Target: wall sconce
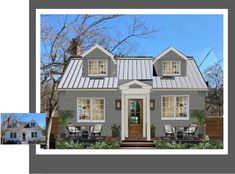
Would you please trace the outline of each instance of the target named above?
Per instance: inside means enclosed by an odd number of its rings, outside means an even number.
[[[151,99],[150,100],[150,109],[153,110],[155,109],[155,100]]]
[[[116,99],[115,103],[116,107],[116,110],[121,110],[121,100],[120,99]]]

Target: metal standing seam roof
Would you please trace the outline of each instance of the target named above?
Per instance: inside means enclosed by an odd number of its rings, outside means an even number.
[[[177,77],[177,76],[172,79],[162,78],[158,76],[159,77],[153,77],[153,88],[163,88],[163,89],[167,88],[171,89],[174,88],[193,89],[207,89],[207,86],[196,64],[194,60],[192,59],[188,59],[187,62],[187,72],[185,77],[181,76]]]
[[[141,58],[136,59],[130,58],[124,58],[120,59],[117,59],[117,77],[105,77],[101,79],[96,79],[88,77],[82,77],[83,65],[83,59],[71,59],[66,70],[58,87],[60,89],[102,89],[111,89],[119,87],[118,80],[153,80],[153,88],[158,88],[162,89],[169,88],[169,89],[174,88],[197,89],[206,89],[207,87],[203,78],[194,60],[189,58],[187,61],[187,75],[184,77],[176,77],[172,79],[161,78],[157,76],[153,76],[153,63],[154,59],[146,58],[145,59]]]

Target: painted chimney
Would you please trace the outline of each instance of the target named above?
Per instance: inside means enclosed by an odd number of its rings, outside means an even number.
[[[82,46],[81,42],[77,39],[73,39],[71,42],[71,52],[70,50],[71,57],[81,57],[82,53]]]

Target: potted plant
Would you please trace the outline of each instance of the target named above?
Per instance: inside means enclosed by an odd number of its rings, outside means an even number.
[[[114,123],[113,123],[111,127],[112,133],[112,137],[120,137],[120,132],[121,126]]]
[[[198,129],[198,137],[201,138],[203,137],[204,132],[205,118],[204,113],[201,111],[195,111],[193,114],[193,116],[197,125]]]
[[[65,112],[61,112],[59,115],[59,119],[60,131],[60,136],[61,138],[65,138],[66,137],[66,133],[65,130],[66,132],[66,127],[68,124],[70,120],[73,116],[71,112],[69,111],[63,111]]]
[[[151,138],[155,138],[156,126],[155,127],[152,123],[151,128]]]

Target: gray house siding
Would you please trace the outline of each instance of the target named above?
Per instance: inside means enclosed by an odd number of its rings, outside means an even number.
[[[88,61],[93,59],[97,60],[98,59],[107,60],[108,62],[108,70],[107,77],[116,77],[117,75],[117,66],[110,57],[100,50],[100,49],[97,48],[90,53],[84,57],[83,58],[83,75],[84,77],[88,77]]]
[[[119,91],[114,90],[110,91],[59,91],[59,109],[60,111],[67,110],[74,112],[74,116],[70,123],[75,123],[79,125],[85,125],[90,126],[88,125],[92,125],[95,123],[91,123],[77,122],[77,98],[80,97],[96,97],[105,98],[105,120],[104,124],[103,122],[100,124],[103,124],[102,136],[112,136],[111,125],[114,123],[121,125],[121,110],[116,110],[115,105],[115,100],[117,99],[121,99],[121,92]]]
[[[181,57],[173,51],[169,51],[169,52],[155,62],[154,65],[155,70],[158,76],[162,76],[162,65],[163,61],[180,61],[181,63],[181,76],[186,76],[186,60]]]
[[[163,136],[165,135],[163,127],[166,124],[174,125],[176,126],[187,125],[190,123],[194,122],[194,120],[192,117],[192,112],[196,110],[204,110],[205,108],[205,97],[206,93],[205,92],[191,91],[154,91],[153,93],[152,91],[150,98],[155,100],[155,109],[150,111],[151,119],[151,124],[154,124],[156,127],[156,136]],[[189,95],[189,105],[190,113],[189,120],[162,120],[161,117],[161,96],[163,96],[164,95]]]
[[[151,123],[155,125],[157,128],[156,132],[156,136],[164,136],[164,132],[163,127],[165,124],[178,125],[176,126],[182,125],[186,125],[193,122],[194,120],[192,117],[192,112],[196,110],[205,110],[205,92],[191,91],[160,91],[152,91],[150,98],[155,100],[155,109],[150,111]],[[96,97],[105,98],[105,122],[103,123],[104,127],[102,133],[103,136],[111,136],[112,134],[111,129],[111,125],[114,123],[121,125],[121,110],[115,110],[115,99],[121,99],[121,91],[114,90],[110,91],[91,91],[87,90],[87,91],[81,90],[83,91],[79,91],[73,90],[75,91],[59,91],[59,111],[67,110],[71,111],[75,114],[71,122],[80,125],[91,125],[95,123],[91,123],[77,122],[77,97]],[[161,120],[161,95],[189,95],[189,99],[190,105],[189,104],[190,114],[190,120]]]

